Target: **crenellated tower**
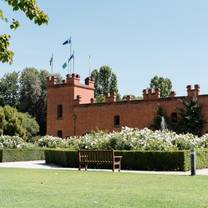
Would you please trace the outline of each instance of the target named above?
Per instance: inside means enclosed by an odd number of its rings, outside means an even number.
[[[50,135],[62,137],[73,136],[75,131],[75,123],[74,125],[75,120],[74,107],[78,104],[84,104],[91,103],[94,98],[94,80],[90,77],[85,78],[85,84],[81,84],[79,75],[74,73],[66,75],[66,79],[61,82],[63,83],[57,83],[56,77],[52,76],[48,77],[47,82],[47,134]]]

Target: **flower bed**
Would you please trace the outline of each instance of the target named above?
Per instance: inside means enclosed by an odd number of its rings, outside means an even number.
[[[59,147],[62,148],[70,148],[75,150],[82,149],[94,149],[103,150],[101,149],[110,150],[112,149],[117,150],[124,150],[157,151],[166,151],[189,150],[195,148],[208,148],[208,134],[201,137],[198,137],[191,134],[177,134],[173,132],[165,130],[166,131],[152,131],[146,128],[141,130],[128,128],[123,128],[121,132],[117,132],[107,133],[101,131],[88,134],[84,136],[78,137],[73,137],[69,139],[61,139],[56,137],[46,136],[39,140],[38,145],[42,147],[55,148]]]

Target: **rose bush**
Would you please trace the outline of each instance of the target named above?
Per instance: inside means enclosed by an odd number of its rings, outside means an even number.
[[[46,147],[55,148],[60,147],[60,148],[83,149],[98,149],[102,150],[106,149],[123,150],[151,150],[160,151],[183,150],[187,150],[195,148],[208,148],[208,134],[203,135],[202,137],[198,137],[191,134],[177,134],[174,132],[166,130],[160,131],[161,130],[153,131],[146,128],[141,130],[125,127],[119,132],[106,133],[102,131],[94,132],[78,137],[73,137],[66,139],[57,138],[57,137],[46,136],[42,138],[38,141],[38,145],[42,147]]]

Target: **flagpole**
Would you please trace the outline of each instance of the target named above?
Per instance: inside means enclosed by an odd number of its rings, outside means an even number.
[[[70,37],[70,58],[72,54],[72,37]],[[70,75],[72,72],[72,65],[70,61]]]
[[[89,54],[89,78],[91,75],[91,56]]]
[[[73,56],[74,54],[73,59],[73,73],[75,73],[75,59],[74,61],[75,57],[75,52],[73,50]]]

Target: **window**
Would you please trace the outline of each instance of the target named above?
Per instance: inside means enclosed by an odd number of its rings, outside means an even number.
[[[120,117],[121,116],[118,115],[114,116],[114,127],[116,127],[116,128],[120,127]]]
[[[61,138],[63,137],[63,135],[62,130],[58,130],[57,132],[57,136]]]
[[[175,112],[174,111],[171,115],[171,122],[176,123],[177,121],[177,113]]]
[[[57,108],[57,119],[62,119],[63,117],[63,106],[62,105],[58,105]]]

